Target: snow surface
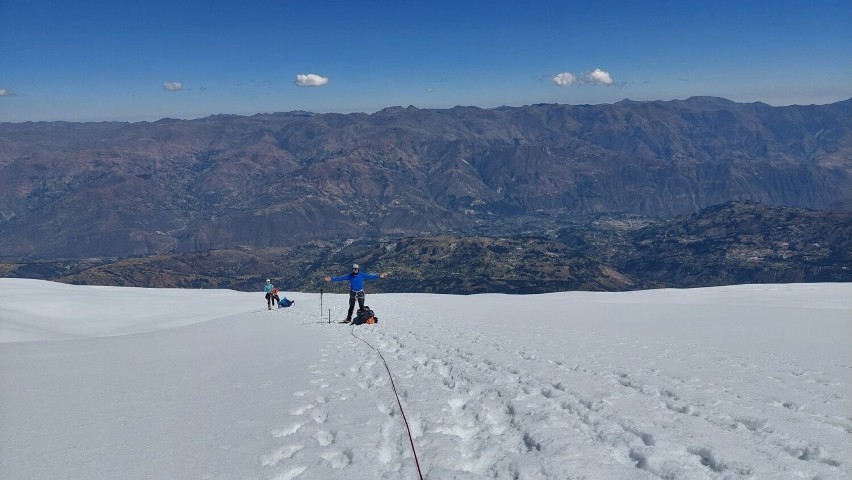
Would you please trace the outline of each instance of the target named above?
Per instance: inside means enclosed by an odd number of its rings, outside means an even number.
[[[263,294],[215,290],[146,289],[74,286],[33,280],[0,278],[0,478],[11,480],[60,479],[418,479],[406,428],[378,349],[387,361],[409,423],[422,472],[427,479],[739,479],[850,478],[852,419],[849,402],[852,332],[852,284],[750,285],[714,288],[613,293],[570,292],[528,296],[484,295],[368,294],[367,301],[381,319],[377,325],[357,326],[321,323],[319,294],[286,293],[298,303],[289,309],[266,311]],[[341,319],[348,300],[344,294],[323,295],[323,321]]]

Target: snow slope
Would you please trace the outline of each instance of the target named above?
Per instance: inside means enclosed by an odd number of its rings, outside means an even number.
[[[383,353],[398,390],[424,476],[430,479],[718,479],[850,478],[852,421],[849,400],[852,331],[852,284],[751,285],[702,289],[609,293],[574,292],[524,296],[492,295],[460,296],[401,294],[367,295],[380,318],[379,325],[354,327],[320,322],[320,295],[286,293],[298,303],[289,309],[266,311],[262,293],[71,286],[31,280],[0,278],[0,479],[418,479],[408,435],[383,362],[371,345]],[[322,307],[335,319],[342,318],[347,299],[343,294],[324,294]]]

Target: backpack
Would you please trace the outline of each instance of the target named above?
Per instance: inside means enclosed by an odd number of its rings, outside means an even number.
[[[378,322],[378,318],[377,318],[372,310],[367,305],[363,309],[359,309],[356,316],[352,322],[353,325],[368,324],[374,324]]]

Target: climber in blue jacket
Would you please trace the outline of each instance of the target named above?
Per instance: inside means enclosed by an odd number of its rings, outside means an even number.
[[[324,279],[327,282],[337,282],[348,281],[350,284],[349,309],[344,323],[350,323],[352,318],[355,302],[358,301],[359,306],[359,310],[363,310],[365,301],[364,284],[364,280],[383,279],[387,277],[389,273],[385,272],[380,274],[366,273],[360,271],[358,264],[353,264],[352,271],[345,275],[335,277],[325,276]]]

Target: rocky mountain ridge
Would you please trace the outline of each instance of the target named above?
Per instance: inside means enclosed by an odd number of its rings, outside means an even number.
[[[488,109],[465,107],[439,110],[393,107],[371,114],[313,114],[302,112],[132,123],[0,123],[0,261],[28,264],[39,260],[168,256],[214,251],[252,251],[296,248],[316,242],[340,243],[347,238],[517,236],[516,226],[538,233],[574,215],[638,215],[649,218],[694,213],[703,208],[735,200],[749,200],[771,205],[842,211],[852,210],[852,100],[819,106],[772,107],[764,104],[740,104],[717,98],[701,97],[671,102],[621,102],[609,105],[537,105]]]

